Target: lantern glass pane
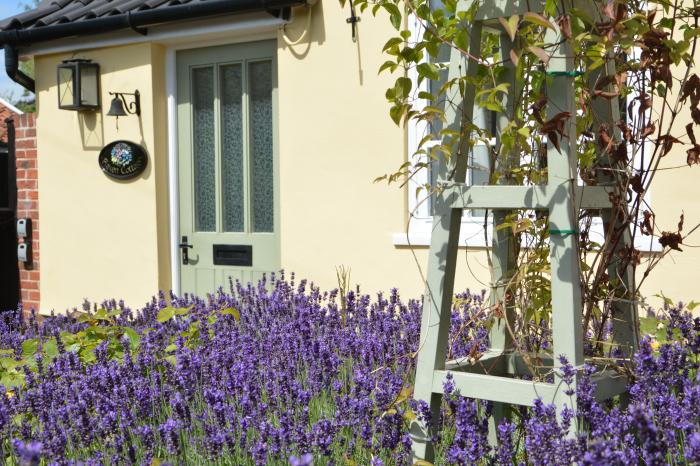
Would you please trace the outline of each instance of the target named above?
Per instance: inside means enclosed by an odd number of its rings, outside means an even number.
[[[58,67],[58,83],[59,103],[59,107],[63,108],[66,107],[72,107],[75,105],[74,88],[74,69],[71,67]]]
[[[98,67],[93,65],[82,65],[80,68],[81,77],[80,82],[80,102],[81,106],[98,106],[98,93],[99,89],[98,82]]]

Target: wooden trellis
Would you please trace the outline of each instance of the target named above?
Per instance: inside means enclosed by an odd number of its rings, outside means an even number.
[[[606,253],[613,256],[608,273],[619,280],[623,293],[613,305],[613,342],[629,356],[638,344],[638,317],[633,295],[634,285],[634,267],[618,253],[632,247],[632,240],[619,204],[611,201],[616,194],[611,170],[600,170],[597,186],[580,186],[578,182],[576,144],[576,118],[566,120],[559,151],[549,142],[547,149],[547,184],[536,186],[495,185],[469,186],[465,184],[469,137],[463,137],[452,144],[454,157],[440,164],[438,176],[439,191],[436,198],[415,383],[414,398],[429,403],[434,419],[438,419],[444,381],[452,373],[456,390],[463,396],[495,402],[492,432],[509,404],[531,406],[536,398],[557,405],[560,412],[564,405],[575,409],[575,398],[568,396],[558,370],[560,363],[555,356],[564,355],[573,366],[579,368],[583,365],[582,297],[578,243],[578,216],[582,209],[600,210],[606,236],[617,238],[606,243]],[[495,229],[511,210],[545,210],[549,213],[553,352],[548,355],[526,355],[516,352],[508,327],[512,321],[514,310],[506,304],[505,291],[515,267],[514,236],[506,229]],[[503,316],[494,323],[490,335],[491,348],[473,365],[466,359],[446,361],[461,218],[464,209],[490,209],[493,213],[491,305],[502,304]],[[546,120],[561,112],[576,114],[574,80],[577,75],[572,51],[555,26],[544,34],[548,54],[546,92],[548,99]],[[484,28],[500,30],[502,57],[510,57],[511,39],[502,29],[498,19],[528,12],[543,13],[544,2],[532,0],[482,0],[475,19],[470,26],[470,55],[480,57],[481,36]],[[447,97],[446,102],[461,101],[461,105],[448,105],[445,111],[450,128],[460,134],[463,121],[472,121],[475,95],[474,85],[467,85],[462,98],[456,88]],[[596,121],[605,125],[619,142],[620,138],[616,125],[620,118],[617,98],[593,100],[592,109]],[[598,399],[605,399],[627,392],[627,380],[616,371],[606,369],[595,376]],[[419,420],[411,425],[414,459],[432,461],[434,457],[430,428]],[[459,50],[452,50],[448,80],[476,74],[476,60],[467,60]],[[526,381],[514,376],[530,373],[527,361],[537,358],[545,371],[555,373],[555,383]],[[576,0],[576,8],[587,8],[593,18],[602,18],[597,0]],[[614,60],[592,73],[591,86],[602,76],[615,76]],[[511,63],[503,79],[512,83],[510,97],[516,84]],[[496,162],[502,171],[513,161],[513,155]],[[600,166],[611,166],[606,152],[598,153]],[[457,10],[467,11],[475,0],[461,0]],[[558,12],[571,8],[571,0],[559,1]],[[502,115],[497,124],[498,131],[508,123]],[[509,99],[505,108],[512,108],[514,102]],[[576,376],[571,387],[576,389]]]

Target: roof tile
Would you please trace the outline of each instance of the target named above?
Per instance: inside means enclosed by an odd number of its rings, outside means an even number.
[[[163,8],[172,5],[178,5],[191,2],[188,0],[43,0],[35,9],[20,13],[12,17],[0,20],[0,30],[19,29],[26,29],[34,27],[40,27],[63,23],[81,21],[99,17],[123,14],[133,11],[140,11],[155,8]]]
[[[166,11],[170,8],[174,9],[184,4],[194,3],[199,5],[215,1],[213,0],[43,0],[35,9],[20,13],[12,17],[0,20],[0,31],[41,29],[55,25],[94,21],[103,18],[141,12],[147,10]],[[303,0],[274,0],[270,2],[280,8],[303,3]],[[228,0],[220,3],[224,11],[235,12],[237,0]],[[13,43],[20,43],[25,40],[20,38],[20,34],[9,33],[3,36]],[[50,31],[48,34],[35,34],[37,42],[52,40]],[[103,31],[93,22],[95,32],[89,27],[78,28],[82,31],[90,31],[95,34]],[[70,33],[71,28],[57,28],[58,35]],[[268,9],[265,2],[260,2],[259,7],[261,11]],[[181,17],[173,15],[168,21],[177,21]],[[190,19],[187,14],[183,14],[181,20]],[[210,9],[202,9],[205,16]],[[32,37],[30,33],[23,37]]]

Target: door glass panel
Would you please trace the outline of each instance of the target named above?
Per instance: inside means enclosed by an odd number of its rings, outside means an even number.
[[[274,219],[273,200],[273,145],[272,92],[272,62],[268,60],[250,63],[248,71],[249,93],[250,147],[251,185],[252,231],[257,232],[273,232]]]
[[[222,66],[220,70],[221,96],[221,135],[223,227],[224,231],[231,232],[244,232],[244,180],[243,147],[242,90],[242,65],[237,64]]]
[[[215,141],[214,92],[214,72],[212,66],[192,69],[193,121],[194,198],[195,227],[196,231],[215,231],[216,227],[215,171]]]

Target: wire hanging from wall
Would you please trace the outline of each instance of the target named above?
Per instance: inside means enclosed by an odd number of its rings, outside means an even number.
[[[282,38],[286,45],[291,47],[297,45],[303,41],[307,35],[307,33],[310,34],[311,21],[312,11],[313,5],[317,2],[315,1],[306,3],[307,14],[305,26],[303,32],[298,38],[294,40],[290,39],[287,34],[286,27],[287,24],[283,24],[280,28]]]

